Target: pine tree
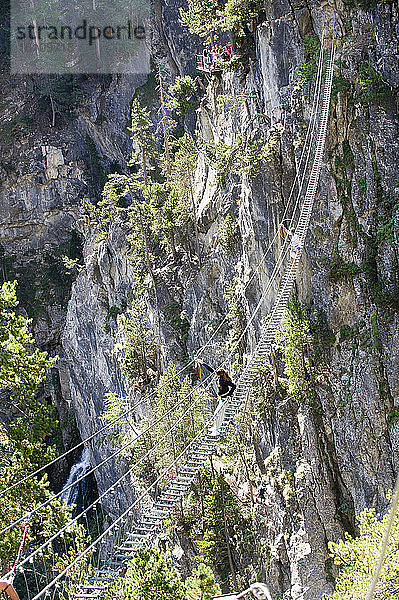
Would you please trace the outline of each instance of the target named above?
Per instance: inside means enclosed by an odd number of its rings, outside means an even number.
[[[54,457],[55,449],[46,445],[46,440],[57,424],[54,418],[54,407],[40,400],[37,394],[37,388],[44,380],[48,369],[52,367],[56,359],[49,358],[46,353],[33,348],[34,339],[30,331],[31,320],[17,314],[12,310],[18,303],[16,296],[16,282],[5,282],[0,289],[0,399],[2,411],[13,412],[15,416],[0,425],[0,452],[1,468],[0,491],[1,496],[0,509],[0,529],[24,516],[51,496],[47,474],[41,474],[10,490],[9,487],[45,464]],[[30,518],[26,544],[33,550],[51,533],[66,523],[71,517],[71,509],[65,505],[64,501],[57,499]],[[2,573],[7,572],[15,558],[22,536],[25,523],[21,522],[0,537],[0,559]],[[72,553],[82,548],[84,536],[81,526],[74,525],[64,538],[66,546]],[[66,556],[51,547],[46,550],[45,555],[52,555],[54,572],[58,572],[64,564]],[[40,573],[41,565],[37,564],[35,568]],[[76,544],[72,547],[72,535]]]
[[[221,593],[219,585],[215,582],[215,578],[212,569],[208,566],[200,562],[196,570],[194,570],[191,576],[186,579],[185,584],[187,595],[187,600],[212,600],[213,597]]]
[[[125,339],[124,348],[124,356],[121,362],[122,370],[128,378],[131,383],[135,383],[140,380],[143,382],[147,380],[147,371],[150,367],[154,368],[156,365],[158,349],[157,344],[153,330],[146,316],[146,308],[142,298],[137,298],[126,313],[118,316],[118,322],[123,326]]]
[[[151,120],[149,111],[141,105],[139,100],[135,98],[132,103],[131,112],[131,125],[129,129],[131,133],[131,138],[138,149],[137,153],[134,153],[129,165],[134,165],[137,160],[140,164],[142,178],[144,187],[150,183],[150,174],[154,169],[160,158],[159,153],[157,149],[155,137],[153,131],[153,124]]]
[[[183,116],[195,110],[199,105],[199,101],[196,97],[196,83],[188,74],[187,76],[177,77],[174,84],[169,87],[168,92],[169,100],[168,98],[167,106],[169,110],[179,116]]]
[[[143,549],[138,552],[128,566],[125,576],[116,580],[112,586],[112,590],[108,592],[107,600],[115,600],[116,597],[120,600],[186,600],[184,584],[176,570],[168,561],[164,553],[156,549]]]
[[[237,589],[236,572],[237,565],[235,559],[236,551],[246,547],[245,531],[248,527],[248,519],[243,513],[239,502],[232,492],[224,477],[223,472],[215,475],[208,470],[203,474],[202,483],[204,484],[205,494],[203,498],[204,522],[204,533],[201,539],[196,541],[202,553],[202,560],[206,563],[211,564],[221,576],[222,580],[226,582],[230,579],[232,586]]]
[[[195,142],[191,136],[186,133],[179,139],[176,153],[173,160],[171,181],[173,187],[180,198],[180,202],[185,205],[185,212],[187,216],[187,222],[193,223],[195,232],[197,256],[201,265],[201,257],[199,241],[199,234],[197,221],[196,204],[194,193],[194,176],[198,160],[198,149]]]
[[[148,452],[152,445],[166,435],[166,439],[162,444],[140,467],[140,471],[145,472],[147,476],[153,476],[154,472],[160,472],[174,460],[182,451],[187,444],[202,428],[204,424],[203,407],[200,392],[192,386],[189,376],[182,379],[177,375],[176,366],[170,363],[160,379],[151,419],[154,424],[150,432],[141,438],[141,443],[135,447],[135,458],[138,459]],[[180,421],[172,431],[168,433],[174,423]],[[167,417],[160,420],[162,416],[167,413]],[[192,403],[196,404],[190,408]]]
[[[345,538],[336,543],[330,542],[329,547],[333,559],[339,570],[339,574],[335,584],[335,590],[332,595],[324,596],[322,600],[365,600],[372,577],[374,568],[379,558],[381,550],[381,540],[386,529],[389,518],[389,513],[382,518],[376,513],[375,509],[365,509],[358,517],[360,534],[357,538],[346,534]],[[399,600],[399,517],[397,513],[394,518],[390,537],[382,569],[373,598],[395,600]]]

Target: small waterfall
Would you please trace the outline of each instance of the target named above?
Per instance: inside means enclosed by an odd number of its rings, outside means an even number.
[[[88,486],[87,477],[75,485],[64,491],[62,491],[61,496],[68,505],[75,504],[76,506],[74,511],[83,509],[88,491]],[[64,486],[63,490],[85,474],[90,468],[90,452],[86,447],[82,453],[80,458],[72,467],[67,481]]]

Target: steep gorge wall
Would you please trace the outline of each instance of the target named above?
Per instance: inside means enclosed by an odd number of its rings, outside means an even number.
[[[332,588],[327,541],[339,539],[345,530],[356,531],[355,516],[368,505],[384,511],[387,506],[386,492],[393,486],[398,457],[398,270],[397,259],[398,225],[398,127],[397,100],[399,71],[397,67],[398,13],[394,2],[380,2],[372,12],[352,11],[338,2],[338,66],[329,125],[328,140],[317,202],[297,279],[298,294],[309,308],[322,311],[334,337],[327,349],[328,376],[314,386],[318,401],[298,400],[284,393],[276,399],[269,388],[270,398],[252,435],[256,444],[256,460],[251,468],[255,484],[267,488],[267,502],[256,507],[255,533],[264,546],[257,563],[275,595],[296,600],[318,600]],[[215,330],[230,308],[224,296],[235,275],[247,318],[256,307],[273,268],[278,246],[263,264],[264,253],[277,228],[287,202],[311,110],[311,85],[295,90],[297,67],[306,61],[303,39],[310,34],[321,34],[323,12],[319,2],[293,3],[283,1],[267,4],[265,21],[256,28],[256,55],[245,75],[229,73],[211,81],[198,113],[198,132],[206,139],[232,144],[238,135],[272,144],[272,154],[255,177],[228,177],[226,185],[214,184],[214,171],[201,161],[196,176],[200,234],[203,251],[203,267],[185,257],[180,265],[170,265],[166,258],[155,272],[161,309],[174,302],[185,312],[190,326],[185,343],[166,320],[162,323],[163,363],[180,361],[182,354],[194,354]],[[51,133],[34,143],[45,148],[24,172],[42,177],[41,182],[26,178],[29,194],[23,195],[24,175],[10,176],[4,189],[4,249],[23,262],[20,242],[38,250],[66,241],[73,226],[85,237],[84,266],[73,285],[68,308],[46,310],[57,315],[39,339],[45,345],[51,337],[60,356],[61,390],[72,405],[82,437],[89,435],[98,424],[98,416],[104,409],[104,394],[109,391],[127,395],[129,391],[112,350],[112,307],[121,309],[131,301],[130,287],[133,277],[124,225],[115,222],[110,236],[99,243],[78,210],[77,201],[91,185],[79,152],[71,153],[81,135],[76,128],[67,134]],[[104,124],[95,127],[100,92],[94,94],[79,122],[109,157],[121,162],[128,152],[127,140],[117,132],[125,126],[129,103],[137,82],[119,80],[112,83],[105,96]],[[168,19],[162,31],[169,50],[155,49],[155,58],[171,73],[184,62],[184,49],[176,49],[176,25]],[[393,92],[361,102],[360,67],[370,62]],[[261,318],[267,314],[276,292],[270,291],[246,338],[246,353],[252,352]],[[220,225],[227,214],[238,227],[227,252],[221,243]],[[98,475],[99,491],[105,489],[125,465],[111,464]],[[215,363],[224,357],[225,328],[204,357]],[[105,506],[112,514],[132,496],[128,487]],[[216,98],[222,95],[242,99],[236,108],[221,107]],[[109,454],[109,446],[92,445],[96,461]],[[259,263],[259,273],[244,292],[244,285]],[[156,322],[155,310],[149,295],[148,308],[150,320]],[[18,230],[30,226],[20,238],[10,231],[18,221]],[[176,13],[175,5],[164,7],[164,18]],[[18,204],[23,207],[17,218],[10,208]],[[278,365],[280,381],[285,378],[281,361]]]
[[[398,425],[396,419],[398,368],[397,316],[398,156],[397,73],[393,56],[397,56],[398,9],[391,3],[380,3],[375,14],[349,13],[346,6],[339,4],[340,16],[336,23],[339,33],[337,78],[335,82],[325,162],[304,255],[298,268],[297,287],[300,298],[314,311],[321,310],[335,339],[328,351],[328,378],[316,387],[317,400],[296,402],[292,397],[268,406],[256,432],[263,460],[258,460],[258,481],[267,488],[268,504],[260,507],[257,520],[260,534],[270,549],[265,576],[276,594],[285,592],[284,597],[317,599],[331,589],[331,566],[326,542],[341,537],[344,530],[356,531],[354,516],[369,505],[385,512],[388,490],[393,488],[398,458]],[[250,131],[267,139],[279,123],[283,124],[277,155],[254,182],[243,182],[238,219],[242,240],[242,263],[257,265],[276,225],[283,212],[293,178],[292,157],[304,135],[304,119],[309,118],[310,98],[308,90],[293,93],[296,67],[304,62],[302,38],[313,31],[321,35],[322,17],[318,3],[306,5],[281,3],[271,5],[267,22],[258,28],[258,60],[242,87],[233,76],[224,76],[222,93],[236,95],[239,90],[250,96],[254,90],[259,93],[266,118],[266,127],[255,118],[256,107],[244,105],[240,122],[231,129],[223,116],[202,115],[203,132],[229,143],[231,131],[238,132],[253,118]],[[362,64],[374,64],[390,88],[385,97],[371,97],[369,103],[360,99],[359,73]],[[216,191],[208,210],[220,215],[225,207],[217,202]],[[248,315],[255,305],[253,296],[248,297]],[[344,80],[348,93],[335,91]],[[288,103],[288,114],[282,114],[281,104]],[[220,255],[217,263],[226,265]],[[260,288],[253,295],[259,298]]]
[[[83,240],[91,235],[85,224],[80,202],[85,198],[97,202],[107,173],[126,168],[132,148],[127,129],[130,107],[134,93],[148,81],[146,75],[78,76],[73,78],[52,76],[12,76],[6,71],[8,62],[2,53],[0,76],[2,91],[0,107],[0,268],[2,280],[17,279],[20,309],[33,319],[34,334],[39,347],[60,358],[45,386],[43,397],[52,397],[58,408],[62,436],[66,447],[76,442],[77,429],[70,424],[75,416],[70,394],[73,388],[61,338],[65,328],[72,285],[83,262]],[[150,42],[168,80],[179,71],[183,71],[197,43],[182,35],[181,44],[175,44],[173,60],[163,28],[161,8],[147,30]],[[84,402],[84,410],[77,422],[81,436],[93,430],[96,412],[90,413],[92,421],[87,418],[93,386],[88,384]],[[97,380],[95,393],[103,399],[104,390],[123,390],[117,365],[113,363],[104,388]],[[168,8],[171,23],[168,27],[170,35],[175,37],[178,8],[178,4]],[[61,473],[55,474],[59,484],[65,479],[69,465],[65,464]],[[78,263],[71,273],[64,263],[64,256]],[[152,79],[144,89],[150,98],[155,84]],[[87,353],[82,362],[86,370],[93,361]],[[90,335],[91,354],[95,355],[95,335]],[[109,340],[100,339],[99,348],[109,348]],[[5,44],[2,38],[0,52],[5,53]],[[83,317],[83,307],[75,318]],[[80,339],[81,353],[86,347]],[[97,310],[97,304],[91,308],[94,315]],[[100,338],[108,337],[101,329]],[[105,354],[105,361],[113,361]],[[124,285],[130,285],[127,276]]]
[[[368,505],[384,511],[397,468],[398,426],[396,422],[398,353],[397,336],[397,199],[398,124],[396,107],[397,75],[391,55],[396,52],[397,15],[393,3],[378,4],[374,20],[364,12],[351,13],[342,5],[338,26],[341,37],[338,52],[339,67],[330,118],[328,141],[318,197],[303,258],[298,269],[297,287],[300,298],[309,306],[323,312],[334,339],[328,350],[328,378],[316,387],[317,403],[285,396],[281,402],[269,403],[257,428],[258,461],[253,468],[255,481],[267,489],[268,502],[259,507],[255,518],[257,533],[268,549],[268,556],[260,557],[263,576],[271,585],[274,593],[297,599],[318,599],[332,588],[327,540],[337,540],[345,530],[356,532],[355,516]],[[302,38],[313,32],[322,33],[322,15],[319,4],[305,6],[282,3],[271,5],[266,22],[257,29],[257,61],[252,62],[245,79],[232,73],[212,82],[198,114],[198,132],[206,139],[232,144],[239,135],[275,142],[271,158],[256,178],[229,178],[226,185],[214,185],[214,171],[202,162],[197,172],[198,211],[204,262],[201,270],[174,269],[174,278],[166,265],[157,272],[161,302],[178,301],[190,323],[186,351],[194,354],[229,310],[224,295],[236,274],[243,283],[258,265],[282,215],[293,179],[311,108],[310,86],[295,91],[296,67],[306,61]],[[359,70],[362,63],[377,65],[384,80],[394,88],[392,94],[366,102],[360,100]],[[257,304],[274,262],[270,259],[244,293],[245,312],[249,316]],[[239,236],[227,253],[221,244],[219,233],[224,216],[230,215],[239,226]],[[247,353],[254,347],[257,327],[274,299],[271,291],[247,339]],[[216,98],[221,95],[237,98],[244,93],[245,100],[236,109],[221,109]],[[215,363],[224,356],[222,335],[205,357]],[[170,357],[173,333],[167,325],[163,326],[164,362]],[[336,91],[343,80],[345,91]],[[98,259],[102,261],[103,250],[100,246]]]

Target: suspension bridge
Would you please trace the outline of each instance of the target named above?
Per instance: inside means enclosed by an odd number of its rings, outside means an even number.
[[[184,400],[190,399],[179,418],[172,423],[163,437],[158,441],[95,501],[45,540],[22,560],[18,559],[12,570],[2,579],[10,585],[0,587],[12,599],[11,590],[19,593],[21,598],[28,600],[47,598],[55,600],[66,595],[74,600],[99,599],[109,587],[113,580],[124,572],[128,563],[139,549],[153,544],[161,531],[165,520],[190,487],[192,482],[212,453],[243,405],[257,375],[267,359],[292,293],[298,264],[309,227],[321,170],[327,132],[335,53],[335,42],[324,39],[323,35],[313,96],[312,112],[296,175],[281,223],[291,214],[289,229],[294,230],[299,241],[296,259],[289,261],[290,239],[285,239],[267,284],[262,291],[261,297],[245,328],[226,361],[230,359],[259,312],[272,287],[278,285],[277,295],[273,308],[261,327],[257,345],[238,379],[235,394],[215,412],[210,411],[203,399],[208,392],[210,375],[205,381],[204,390],[199,386],[193,389]],[[189,420],[192,410],[201,403],[203,407],[201,425],[192,431],[192,437],[170,464],[164,468],[153,482],[140,492],[132,503],[100,533],[101,527],[98,522],[98,537],[79,552],[76,548],[72,559],[60,569],[55,563],[53,549],[58,545],[65,544],[65,555],[68,556],[65,537],[72,524],[85,520],[88,527],[88,512],[94,510],[98,519],[98,508],[104,499],[133,474],[138,465],[160,448],[179,425]],[[154,396],[155,392],[134,405],[111,422],[100,428],[84,441],[47,464],[9,487],[4,493],[14,489],[38,475],[64,457],[117,425],[140,404]],[[77,485],[82,479],[131,447],[158,423],[172,415],[183,401],[179,401],[132,439],[70,485]],[[59,499],[62,492],[55,494],[27,515],[18,519],[0,531],[0,535],[22,524]],[[251,283],[266,256],[280,240],[277,230],[247,286]],[[222,327],[223,321],[201,350],[201,354]],[[151,500],[151,491],[162,489],[155,499]],[[297,186],[296,201],[293,207],[291,201]],[[176,377],[185,371],[186,367],[177,373]]]

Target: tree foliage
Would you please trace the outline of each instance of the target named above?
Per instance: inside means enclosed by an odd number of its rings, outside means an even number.
[[[339,570],[339,575],[337,579],[334,593],[330,596],[324,596],[324,600],[364,600],[372,577],[374,568],[379,556],[382,537],[388,521],[389,513],[381,519],[374,509],[365,509],[359,516],[359,522],[360,536],[354,538],[347,534],[344,539],[336,543],[330,542],[329,546],[333,559]],[[399,600],[399,517],[397,513],[391,534],[382,571],[376,589],[375,598],[381,600]]]
[[[248,31],[248,26],[260,13],[262,6],[261,0],[188,0],[188,7],[186,11],[180,8],[181,22],[188,28],[190,32],[205,37],[209,36],[211,32],[217,33],[231,31],[238,35],[245,35]]]
[[[375,69],[371,61],[363,61],[360,67],[359,78],[361,86],[361,92],[360,97],[362,102],[366,104],[371,101],[384,101],[392,97],[392,91],[389,85],[385,82],[380,74]]]
[[[148,200],[148,206],[159,207],[154,209],[155,214],[151,224],[151,232],[154,239],[158,239],[164,249],[171,250],[175,257],[177,253],[176,245],[177,239],[182,239],[186,229],[192,221],[192,213],[184,195],[180,195],[176,187],[165,184],[153,183],[145,190],[145,196]]]
[[[213,476],[209,470],[202,475],[203,493],[203,501],[204,531],[197,540],[197,544],[201,552],[201,560],[205,563],[214,567],[224,582],[230,579],[234,581],[237,564],[236,560],[239,551],[249,550],[247,535],[248,527],[248,517],[243,511],[239,501],[234,495],[221,472]]]
[[[158,348],[153,329],[146,316],[144,300],[141,298],[136,299],[127,312],[118,316],[118,322],[123,328],[125,340],[123,347],[124,355],[121,361],[121,366],[122,370],[132,384],[143,383],[147,381],[148,377],[147,372],[150,367],[155,368],[157,358]]]
[[[27,89],[33,94],[42,113],[47,114],[51,121],[53,126],[65,124],[66,119],[71,119],[74,115],[76,109],[84,100],[87,94],[86,86],[83,78],[77,75],[69,74],[62,75],[44,74],[40,77],[27,78]]]
[[[217,172],[217,182],[225,184],[228,176],[236,175],[241,176],[246,175],[249,177],[253,177],[258,174],[264,160],[270,158],[265,152],[269,153],[269,146],[262,144],[261,140],[256,140],[249,142],[238,136],[231,145],[220,142],[218,143],[202,140],[201,147],[207,164]]]
[[[315,397],[315,384],[324,383],[328,374],[326,359],[329,346],[335,341],[334,335],[328,328],[323,311],[316,309],[310,311],[296,296],[292,296],[285,312],[281,330],[276,337],[282,348],[285,362],[285,367],[284,371],[288,378],[288,392],[298,401],[305,400],[311,403]]]
[[[169,110],[175,113],[179,116],[183,116],[195,110],[199,105],[199,101],[196,95],[196,85],[193,79],[188,75],[186,76],[178,76],[175,81],[174,84],[169,87],[168,92],[169,100],[168,98],[167,106]]]
[[[54,416],[54,407],[42,401],[36,394],[37,388],[44,379],[47,371],[54,363],[55,359],[49,358],[46,353],[33,348],[34,339],[30,331],[31,320],[16,314],[12,309],[17,306],[16,289],[16,282],[5,282],[0,289],[0,398],[2,412],[7,415],[13,408],[14,416],[6,419],[0,425],[1,484],[2,500],[0,504],[0,528],[7,526],[11,522],[24,517],[51,496],[46,473],[31,479],[9,491],[9,487],[45,464],[54,457],[54,449],[45,444],[56,423]],[[71,509],[61,500],[55,500],[30,518],[26,545],[31,551],[71,518]],[[21,522],[0,537],[0,556],[2,572],[6,572],[12,564],[21,541],[25,523]],[[62,548],[52,547],[46,549],[43,556],[53,556],[54,573],[60,570],[66,561],[65,548],[73,553],[72,535],[77,549],[81,547],[84,537],[83,531],[80,526],[75,526],[64,536],[65,544]],[[35,567],[40,574],[41,566],[40,561]]]
[[[137,97],[132,101],[131,114],[131,125],[129,129],[133,143],[137,148],[137,152],[133,154],[129,165],[134,165],[136,161],[140,163],[140,173],[144,184],[146,184],[151,173],[155,168],[160,159],[160,154],[157,147],[155,136],[153,131],[154,127],[148,109],[142,106]]]
[[[95,223],[100,234],[107,233],[118,214],[123,213],[128,222],[128,236],[130,244],[130,256],[136,269],[152,273],[154,251],[159,247],[171,251],[176,259],[178,241],[190,245],[190,232],[193,226],[193,179],[192,174],[195,170],[198,153],[192,138],[186,134],[176,143],[174,155],[170,159],[170,177],[166,173],[166,164],[164,156],[158,151],[149,112],[135,98],[132,104],[130,129],[133,142],[137,150],[133,152],[129,165],[133,171],[132,175],[122,174],[110,174],[103,190],[101,199],[97,205],[84,200],[83,205]]]
[[[186,600],[185,588],[180,576],[167,559],[164,553],[157,549],[152,548],[140,550],[129,564],[125,575],[115,581],[107,596],[109,600],[117,598],[121,600]]]
[[[200,563],[197,568],[192,573],[192,575],[185,580],[186,596],[187,600],[211,600],[215,596],[221,594],[220,586],[215,581],[215,577],[211,568],[207,565]]]
[[[283,344],[284,350],[285,367],[284,371],[288,378],[289,383],[288,392],[298,399],[303,398],[306,393],[309,379],[309,349],[312,342],[312,338],[310,330],[310,326],[305,307],[294,295],[289,303],[285,313],[281,330],[281,334],[278,336],[279,342]]]
[[[317,72],[318,61],[320,53],[321,43],[318,37],[314,35],[308,35],[304,40],[304,44],[306,51],[306,60],[298,69],[296,80],[299,85],[303,85],[309,81],[313,79]]]
[[[16,296],[16,281],[6,282],[2,285],[0,292],[0,372],[1,376],[0,383],[1,389],[9,390],[11,398],[18,399],[20,403],[34,402],[34,394],[39,383],[43,381],[47,370],[54,363],[54,359],[48,359],[47,354],[36,349],[29,351],[35,340],[30,332],[31,320],[17,315],[11,309],[17,306],[18,302]],[[33,437],[36,432],[32,432]]]
[[[140,438],[140,442],[135,448],[135,459],[141,460],[151,447],[165,436],[165,440],[154,452],[149,454],[139,467],[139,471],[147,476],[152,476],[167,466],[178,456],[193,437],[202,429],[204,422],[203,409],[200,392],[192,386],[189,376],[182,379],[177,375],[176,367],[171,362],[160,379],[150,422],[154,423],[153,428]],[[180,421],[170,434],[168,432],[176,421]],[[142,420],[142,429],[146,428],[147,422]],[[164,419],[159,419],[168,412]]]
[[[198,148],[193,138],[186,132],[178,141],[172,166],[171,177],[171,184],[174,189],[185,198],[186,204],[189,205],[194,194],[194,176],[197,165],[198,157]]]
[[[105,409],[101,414],[101,421],[104,423],[112,423],[118,419],[118,421],[106,436],[107,440],[116,446],[120,446],[132,442],[136,436],[135,417],[134,413],[130,409],[130,405],[125,399],[113,393],[106,393],[104,400]]]

